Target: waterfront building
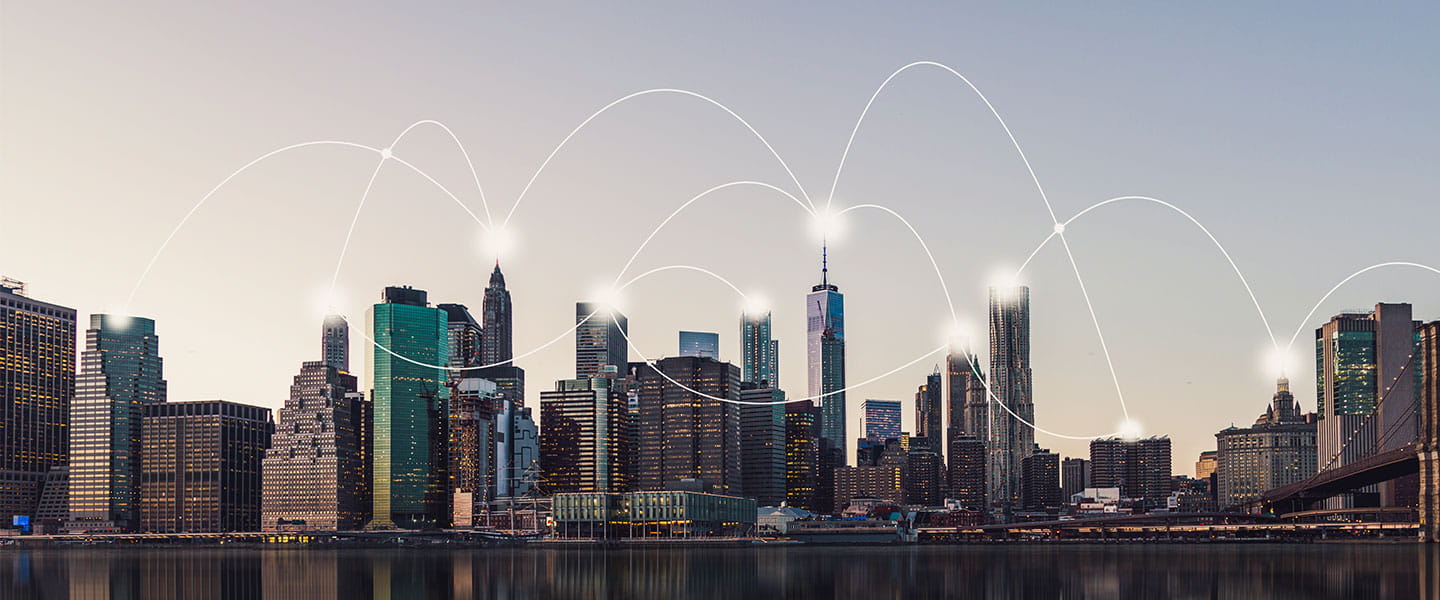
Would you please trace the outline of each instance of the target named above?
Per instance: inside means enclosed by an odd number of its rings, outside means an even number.
[[[717,333],[710,332],[680,331],[678,338],[679,356],[701,357],[719,360],[719,337]]]
[[[1171,440],[1167,435],[1130,440],[1119,437],[1100,438],[1090,442],[1093,487],[1100,488],[1117,487],[1125,498],[1142,500],[1150,507],[1163,506],[1171,491]]]
[[[262,463],[274,428],[269,409],[219,400],[148,404],[144,406],[142,468],[140,491],[141,523],[144,531],[154,533],[210,533],[260,530],[261,524],[263,486]]]
[[[91,315],[70,415],[69,517],[66,527],[70,531],[120,532],[137,530],[140,526],[140,493],[143,420],[145,407],[165,402],[167,389],[154,321],[148,318],[100,314]]]
[[[555,390],[541,392],[540,470],[549,493],[605,492],[612,493],[627,491],[626,469],[627,455],[633,451],[629,446],[627,397],[616,387],[615,378],[557,380]]]
[[[919,386],[915,395],[916,419],[916,437],[924,439],[930,450],[938,454],[943,454],[945,429],[944,395],[942,387],[943,378],[937,365],[934,372],[927,376],[925,384]]]
[[[1060,455],[1045,449],[1040,449],[1026,457],[1022,462],[1022,500],[1021,505],[1024,510],[1037,511],[1058,509],[1062,504],[1060,481]]]
[[[445,365],[451,368],[463,368],[480,365],[479,360],[484,334],[478,321],[474,318],[465,305],[452,303],[441,303],[436,306],[446,314],[447,324],[448,356]],[[452,378],[457,377],[463,372],[451,371]]]
[[[616,309],[600,303],[576,302],[576,379],[585,379],[616,375],[628,365],[628,319]]]
[[[322,361],[340,371],[350,372],[349,355],[349,324],[343,316],[336,314],[325,315],[322,327]]]
[[[484,334],[481,340],[480,354],[477,362],[478,366],[505,366],[513,359],[513,311],[511,295],[508,290],[497,258],[497,260],[484,293],[482,312],[482,326]]]
[[[1000,507],[1013,506],[1020,501],[1020,462],[1034,449],[1034,407],[1032,393],[1032,375],[1030,363],[1030,305],[1029,288],[1025,286],[1008,287],[992,287],[989,291],[990,369],[989,386],[997,401],[1009,410],[996,406],[989,418],[987,439],[989,490],[989,500]]]
[[[717,493],[743,495],[741,468],[740,419],[739,405],[740,381],[739,368],[729,363],[698,357],[669,357],[638,369],[639,421],[636,491],[664,490],[672,482],[684,479],[701,479],[707,488]]]
[[[742,382],[740,413],[740,435],[742,488],[747,496],[754,498],[760,506],[777,506],[786,500],[786,477],[785,459],[786,445],[785,414],[785,392],[769,387],[751,387]]]
[[[891,465],[869,465],[862,464],[854,466],[843,466],[835,469],[835,501],[831,513],[840,514],[856,499],[878,499],[893,503],[903,503],[904,499],[902,468]]]
[[[786,502],[790,506],[820,513],[831,506],[820,508],[815,503],[816,478],[819,467],[819,449],[818,436],[819,418],[818,409],[812,401],[804,400],[785,404],[786,455]]]
[[[69,437],[72,401],[76,390],[75,351],[77,321],[74,309],[33,299],[26,295],[23,283],[0,277],[0,408],[0,500],[0,522],[8,526],[17,515],[39,520],[40,501],[48,480],[53,481],[62,474],[70,459],[71,441]]]
[[[369,520],[368,473],[365,469],[363,395],[356,393],[356,378],[323,361],[305,362],[293,381],[288,399],[279,411],[277,427],[263,461],[263,494],[261,527],[266,530],[358,530]]]
[[[1303,415],[1289,389],[1289,380],[1281,376],[1269,408],[1248,428],[1229,427],[1216,433],[1217,447],[1215,462],[1216,497],[1221,508],[1233,506],[1257,498],[1266,491],[1306,479],[1316,474],[1317,467],[1315,414]]]
[[[742,382],[776,389],[780,389],[778,361],[778,340],[772,339],[771,312],[767,311],[748,311],[742,314],[740,337],[742,350]]]
[[[451,501],[451,520],[453,526],[458,528],[474,526],[475,519],[495,496],[496,474],[496,417],[499,407],[497,387],[494,382],[467,374],[451,379],[448,422],[447,493]]]
[[[554,495],[552,502],[557,536],[565,538],[608,538],[641,537],[648,539],[690,537],[743,537],[753,533],[758,512],[755,501],[744,497],[686,491],[637,491],[626,493],[567,493]]]
[[[862,404],[865,438],[882,444],[886,440],[901,437],[901,401],[888,400],[866,399]]]
[[[444,365],[449,357],[447,312],[428,305],[426,291],[405,287],[385,287],[381,302],[370,308],[371,339],[375,341],[370,379],[374,409],[374,442],[372,520],[368,527],[375,529],[441,527],[447,523],[450,515],[447,480],[448,373],[432,365]]]
[[[838,464],[843,465],[848,457],[846,429],[847,425],[846,394],[844,298],[838,287],[828,282],[828,250],[822,246],[822,279],[806,297],[807,333],[808,397],[818,401],[820,409],[820,437],[828,441],[830,446],[838,456]]]
[[[1067,500],[1084,489],[1093,487],[1092,482],[1092,462],[1083,458],[1067,458],[1062,459],[1060,467],[1061,491],[1061,498]]]

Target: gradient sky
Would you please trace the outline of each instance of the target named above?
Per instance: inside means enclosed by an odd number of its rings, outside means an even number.
[[[29,282],[31,295],[91,313],[121,308],[148,260],[190,206],[235,169],[277,147],[312,140],[345,140],[381,147],[417,119],[442,120],[464,141],[498,220],[555,144],[594,110],[630,92],[657,87],[687,88],[723,101],[768,138],[816,202],[823,203],[850,130],[871,93],[894,69],[918,59],[943,62],[966,74],[988,96],[1022,144],[1061,219],[1107,198],[1138,193],[1174,202],[1207,226],[1243,269],[1283,345],[1300,326],[1291,372],[1302,407],[1314,409],[1313,328],[1333,313],[1382,301],[1411,301],[1419,319],[1440,319],[1440,277],[1417,269],[1384,269],[1357,278],[1301,321],[1330,286],[1367,265],[1394,260],[1439,264],[1435,239],[1440,78],[1434,4],[1210,6],[906,7],[669,6],[416,7],[267,2],[214,6],[8,2],[0,14],[0,273]],[[171,400],[215,398],[279,407],[300,361],[318,359],[322,301],[352,214],[378,159],[362,150],[321,146],[278,155],[244,173],[214,195],[173,240],[128,310],[157,319]],[[1265,366],[1270,339],[1237,277],[1202,232],[1176,213],[1153,205],[1121,202],[1089,213],[1066,231],[1131,413],[1145,431],[1175,438],[1175,472],[1186,473],[1220,428],[1253,422],[1273,394],[1275,371]],[[534,348],[573,325],[573,303],[606,286],[645,236],[679,204],[711,186],[745,178],[797,190],[765,148],[723,111],[692,98],[653,95],[620,106],[592,122],[543,172],[510,223],[518,243],[503,261],[516,306],[516,353]],[[835,197],[836,206],[881,203],[907,217],[930,244],[964,322],[984,332],[985,283],[1018,264],[1051,230],[1051,219],[1003,131],[965,84],[937,69],[901,74],[878,99],[861,129]],[[804,211],[773,191],[730,189],[694,204],[656,237],[631,272],[672,264],[702,265],[771,300],[782,351],[782,384],[795,397],[805,390],[803,296],[818,277],[818,250]],[[339,278],[340,306],[358,322],[386,284],[407,283],[478,310],[490,266],[481,229],[425,179],[391,163],[377,178]],[[850,381],[869,379],[940,345],[950,314],[926,256],[902,224],[881,212],[850,214],[831,250],[832,279],[847,296]],[[1052,244],[1024,274],[1032,293],[1034,390],[1039,426],[1078,436],[1114,431],[1124,417],[1090,316],[1062,247]],[[738,361],[738,296],[695,272],[668,272],[633,285],[621,302],[637,344],[650,357],[674,354],[678,329],[718,331],[723,358]],[[459,152],[439,128],[419,128],[396,147],[396,155],[423,168],[483,216],[479,196]],[[859,434],[859,405],[864,398],[904,399],[906,429],[913,431],[913,393],[940,355],[850,393],[851,433]],[[524,360],[532,405],[553,380],[573,376],[573,340],[566,339]],[[1087,455],[1086,442],[1037,435],[1037,442],[1067,455]]]

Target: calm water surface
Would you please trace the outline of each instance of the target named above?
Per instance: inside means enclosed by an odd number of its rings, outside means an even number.
[[[0,550],[0,597],[91,600],[195,598],[280,599],[529,598],[851,598],[913,600],[923,598],[1353,598],[1436,599],[1440,548],[1416,544],[1208,545],[1032,545],[863,547],[792,547],[638,550],[552,549],[213,549],[94,549]]]

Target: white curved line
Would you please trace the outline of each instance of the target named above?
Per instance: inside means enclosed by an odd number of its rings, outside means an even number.
[[[712,187],[691,198],[676,209],[659,224],[642,242],[616,276],[617,283],[655,236],[672,220],[693,203],[714,192],[730,187],[742,185],[753,185],[773,190],[784,195],[799,204],[801,208],[813,215],[813,210],[805,205],[801,200],[782,188],[764,182],[744,180],[746,181],[734,181]]]
[[[654,268],[641,274],[636,276],[617,288],[616,291],[622,291],[641,279],[660,272],[675,270],[685,270],[699,272],[707,275],[723,283],[732,289],[743,299],[746,297],[745,293],[730,281],[717,273],[701,267],[677,264],[678,265],[670,265]]]
[[[483,188],[472,160],[465,146],[454,132],[447,126],[439,121],[427,119],[416,122],[406,129],[391,145],[392,150],[411,128],[424,124],[435,125],[442,129],[452,140],[460,151],[472,175],[472,179],[482,202],[482,206],[490,229],[493,229],[494,223]]]
[[[589,116],[573,129],[550,153],[531,177],[515,201],[501,225],[507,224],[538,177],[558,153],[576,134],[593,120],[611,108],[633,98],[649,94],[670,93],[694,97],[716,106],[744,125],[770,152],[786,171],[801,194],[811,206],[812,214],[814,206],[804,188],[789,166],[765,138],[743,118],[723,104],[704,95],[687,90],[668,88],[656,88],[632,93],[611,102]]]
[[[842,215],[853,210],[864,208],[869,208],[883,211],[893,216],[906,226],[919,243],[930,261],[941,286],[953,321],[957,321],[958,317],[946,282],[936,260],[924,239],[912,225],[902,216],[895,211],[887,207],[874,204],[858,204],[839,211]]]
[[[452,372],[462,372],[482,369],[509,364],[516,360],[528,357],[545,349],[570,335],[581,325],[596,315],[598,311],[589,314],[583,319],[577,321],[575,325],[540,346],[515,356],[508,360],[485,365],[465,367],[452,367],[445,365],[436,365],[423,362],[402,355],[381,344],[366,334],[363,327],[355,328],[362,338],[372,345],[397,358],[418,366],[437,369]],[[351,321],[345,315],[336,313],[349,325]]]
[[[848,140],[835,174],[827,201],[827,207],[831,204],[850,150],[858,131],[874,101],[892,80],[902,72],[918,66],[932,66],[946,71],[962,80],[985,104],[1007,135],[1020,158],[1024,164],[1052,219],[1055,223],[1059,222],[1044,190],[1034,170],[1015,136],[997,110],[983,93],[968,78],[949,66],[933,61],[916,61],[899,68],[886,78],[869,99],[856,122]]]
[[[1311,319],[1319,308],[1332,294],[1351,280],[1369,271],[1385,267],[1398,266],[1405,266],[1417,268],[1440,274],[1440,269],[1419,263],[1403,261],[1392,261],[1372,265],[1355,272],[1342,280],[1334,286],[1320,298],[1301,321],[1299,326],[1286,348],[1287,353],[1292,349],[1299,336],[1306,328],[1305,324]]]
[[[1107,434],[1083,436],[1077,436],[1057,433],[1044,429],[1020,416],[995,395],[987,378],[975,366],[974,354],[967,347],[965,351],[969,358],[968,362],[972,373],[981,381],[989,399],[999,405],[1016,420],[1037,431],[1057,438],[1077,440],[1090,440],[1118,435],[1119,431]]]
[[[1099,322],[1076,262],[1063,232],[1058,234],[1075,274],[1088,310],[1094,324],[1097,335],[1105,357],[1124,416],[1128,421],[1129,417],[1128,409],[1125,402],[1122,389]]]

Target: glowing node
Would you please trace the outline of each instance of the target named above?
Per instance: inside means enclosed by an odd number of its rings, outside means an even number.
[[[1264,372],[1267,376],[1282,377],[1287,376],[1290,371],[1298,372],[1299,361],[1296,356],[1280,348],[1271,347],[1266,350],[1262,365]]]
[[[812,217],[810,224],[811,232],[816,238],[832,242],[838,239],[844,232],[844,224],[842,215],[837,211],[821,207]]]
[[[770,311],[770,307],[768,300],[762,295],[758,293],[751,293],[745,295],[743,299],[743,310],[746,315],[761,315]]]
[[[1064,223],[1056,223],[1054,226],[1054,232],[1057,234],[1063,234],[1066,227]]]
[[[1023,285],[1019,274],[1016,270],[1006,267],[1002,267],[992,272],[989,282],[989,286],[994,289],[1005,291],[1012,290]]]
[[[383,160],[390,160],[393,156],[392,150],[389,146],[380,150],[380,154]]]
[[[511,255],[511,251],[515,248],[517,239],[513,230],[509,226],[503,227],[497,225],[492,229],[481,234],[482,250],[486,259],[500,260]]]
[[[608,317],[608,315],[619,310],[622,299],[620,291],[612,287],[596,287],[589,295],[589,302],[595,306],[601,312],[597,313],[596,317]]]
[[[1132,419],[1128,419],[1121,423],[1117,432],[1120,437],[1127,440],[1135,440],[1141,437],[1142,433],[1142,429],[1139,423]]]
[[[973,339],[973,330],[969,324],[958,320],[957,320],[942,328],[945,333],[945,343],[947,343],[951,352],[963,352],[968,353]]]

